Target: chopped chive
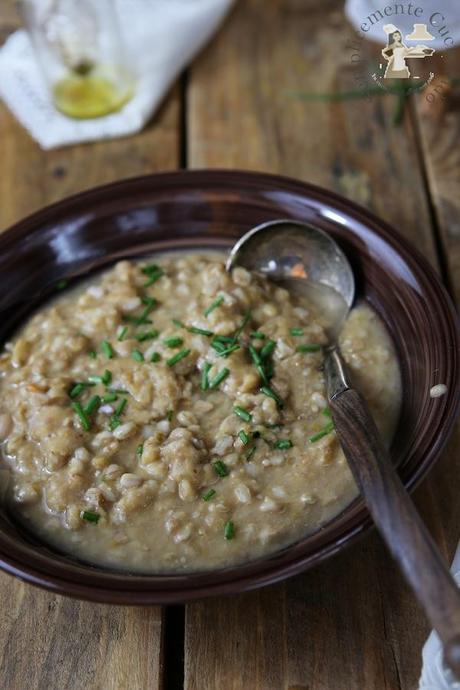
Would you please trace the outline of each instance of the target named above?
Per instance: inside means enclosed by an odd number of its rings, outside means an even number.
[[[109,427],[110,431],[114,431],[117,427],[121,425],[121,420],[115,415],[113,415],[110,420],[109,425]]]
[[[164,270],[161,267],[155,264],[150,264],[143,267],[142,267],[141,271],[146,275],[151,275],[152,273],[155,274]]]
[[[215,335],[213,341],[215,342],[219,342],[226,345],[229,344],[234,344],[235,340],[234,337],[230,336],[220,335]]]
[[[243,430],[240,430],[238,434],[239,437],[243,444],[243,445],[247,445],[249,442],[249,437],[247,433]]]
[[[324,428],[315,434],[309,437],[309,441],[312,443],[316,442],[333,431],[334,427],[334,424],[331,420],[331,422],[327,424]]]
[[[81,515],[81,518],[89,522],[96,524],[99,522],[100,517],[101,516],[96,513],[89,511],[82,511],[80,515]]]
[[[102,343],[101,348],[103,352],[108,359],[112,359],[114,356],[114,351],[109,341],[105,340]]]
[[[235,344],[228,348],[221,351],[218,354],[219,357],[227,357],[232,353],[237,350],[241,349],[241,345]]]
[[[256,365],[256,368],[265,386],[269,386],[269,378],[267,374],[266,368],[261,365]]]
[[[109,391],[110,393],[114,393],[122,395],[125,395],[129,394],[129,391],[125,389],[110,388]]]
[[[277,393],[270,387],[268,386],[265,386],[261,387],[260,392],[276,401],[278,407],[282,408],[284,405],[284,403]]]
[[[172,319],[172,323],[178,328],[184,328],[185,326],[185,324],[181,321],[177,319]]]
[[[101,399],[99,395],[94,395],[85,406],[84,408],[84,412],[88,415],[92,414],[95,410],[100,404],[101,403]]]
[[[92,359],[96,359],[97,355],[97,353],[93,350],[88,352],[88,356]]]
[[[122,341],[123,341],[128,331],[128,327],[126,326],[124,327],[122,327],[118,334],[117,340],[121,342]]]
[[[275,423],[273,424],[267,424],[263,425],[267,428],[272,429],[278,429],[283,427],[285,425],[281,423]]]
[[[183,343],[183,338],[182,338],[178,336],[175,336],[164,339],[163,342],[168,348],[175,348],[180,347]]]
[[[191,353],[191,350],[189,349],[184,348],[172,357],[166,361],[167,366],[171,367],[173,366],[186,357]]]
[[[148,266],[142,269],[143,273],[148,276],[148,280],[144,285],[145,288],[153,284],[158,280],[164,275],[164,271],[159,266],[153,265],[152,266]]]
[[[211,304],[204,312],[204,317],[208,317],[210,313],[220,306],[224,301],[224,299],[221,295],[214,300]]]
[[[245,421],[247,422],[251,422],[252,420],[252,415],[244,408],[240,406],[235,406],[233,410],[235,414]]]
[[[206,391],[209,387],[209,381],[208,374],[213,365],[209,364],[211,363],[205,362],[203,366],[201,377],[201,385],[200,383],[201,390]]]
[[[72,408],[78,416],[80,420],[82,427],[87,431],[89,431],[91,427],[91,423],[87,415],[79,402],[73,402],[71,405]]]
[[[132,351],[131,355],[132,359],[138,362],[143,362],[144,360],[144,356],[142,352],[136,349]]]
[[[79,396],[84,390],[86,386],[82,383],[76,383],[71,389],[69,393],[70,398],[75,398]]]
[[[250,333],[250,338],[254,339],[258,339],[263,340],[266,338],[266,335],[263,333],[259,331],[255,331],[255,332]]]
[[[137,326],[142,325],[152,324],[152,321],[146,318],[137,317],[130,315],[123,315],[122,319],[126,322],[132,323]]]
[[[215,377],[212,381],[209,382],[209,388],[212,389],[216,389],[227,377],[230,373],[230,370],[227,368],[223,368]]]
[[[248,323],[251,317],[251,311],[247,310],[240,324],[240,325],[234,335],[234,340],[236,341],[239,337]]]
[[[227,345],[218,340],[214,339],[213,339],[210,344],[213,349],[220,354],[226,350],[227,349]]]
[[[171,422],[173,418],[174,415],[174,411],[172,410],[168,410],[166,417],[169,422]]]
[[[157,300],[152,297],[142,297],[142,303],[146,305],[140,316],[137,317],[129,315],[123,317],[125,321],[131,322],[137,325],[142,325],[152,323],[147,317],[157,304]]]
[[[188,332],[209,337],[214,335],[213,331],[192,326],[187,328]]]
[[[227,467],[223,461],[219,460],[215,462],[214,461],[213,466],[214,470],[217,475],[221,477],[226,477],[229,473],[229,471]]]
[[[150,360],[152,363],[156,363],[160,361],[161,359],[161,355],[157,352],[153,352],[151,356]]]
[[[127,400],[125,397],[119,404],[115,412],[115,416],[118,417],[120,417],[124,410],[127,404]]]
[[[302,328],[298,327],[292,327],[294,328],[290,328],[289,331],[292,336],[301,336],[304,334],[304,330]]]
[[[135,339],[140,342],[142,342],[153,339],[157,338],[159,335],[159,331],[157,330],[151,330],[135,335]]]
[[[261,349],[260,352],[260,356],[264,359],[271,355],[275,349],[276,347],[276,341],[272,340],[268,340]]]
[[[103,377],[98,375],[92,375],[88,377],[88,381],[89,385],[95,385],[99,383],[103,383]]]
[[[142,457],[144,445],[143,443],[142,443],[138,445],[136,449],[136,454],[138,457]]]
[[[112,374],[109,370],[105,369],[104,373],[101,378],[103,384],[107,386],[111,383],[112,378]]]
[[[249,345],[249,352],[253,361],[256,366],[258,365],[262,365],[262,360],[258,351],[251,345]]]
[[[250,460],[256,451],[256,446],[254,446],[246,452],[245,457],[246,461],[250,461]]]
[[[224,529],[224,536],[226,540],[229,540],[233,539],[235,532],[235,527],[233,522],[229,521],[225,524]]]
[[[319,351],[322,349],[322,346],[318,344],[302,344],[297,346],[296,350],[300,353],[311,353]]]
[[[63,279],[59,281],[58,281],[55,286],[57,290],[61,290],[65,289],[68,285],[68,281],[67,279]]]
[[[291,440],[287,439],[281,439],[274,442],[274,448],[284,450],[289,449],[293,447],[293,444]]]
[[[332,416],[332,415],[331,411],[329,407],[325,407],[322,411],[322,414],[328,418],[331,418]]]
[[[103,402],[107,402],[107,403],[116,401],[118,397],[116,393],[114,392],[110,392],[108,393],[104,394],[102,398]]]
[[[210,489],[202,495],[202,499],[207,502],[208,501],[216,495],[216,491],[214,489]]]

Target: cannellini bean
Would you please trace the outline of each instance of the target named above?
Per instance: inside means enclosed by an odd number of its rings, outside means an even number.
[[[267,512],[276,510],[280,507],[279,506],[274,500],[268,497],[265,497],[261,505],[260,506],[260,510],[263,512]]]
[[[237,499],[240,503],[249,503],[251,499],[251,493],[249,489],[246,485],[242,484],[239,484],[235,489],[235,495]]]
[[[189,539],[192,533],[192,529],[190,525],[188,524],[187,524],[175,534],[173,538],[175,543],[180,543]]]
[[[114,437],[118,440],[124,440],[132,436],[136,429],[136,425],[132,422],[128,422],[116,428],[113,432]]]
[[[188,479],[181,479],[178,486],[179,497],[184,501],[192,501],[195,497],[195,491],[191,483]]]

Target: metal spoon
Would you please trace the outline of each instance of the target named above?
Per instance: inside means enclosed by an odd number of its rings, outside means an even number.
[[[443,643],[445,664],[460,678],[460,592],[443,559],[414,506],[395,469],[365,401],[353,387],[337,343],[337,337],[354,301],[355,285],[353,272],[347,259],[340,248],[330,236],[313,226],[296,221],[282,220],[262,224],[249,231],[234,245],[227,262],[227,271],[239,266],[264,275],[271,280],[283,282],[284,286],[306,296],[320,306],[324,315],[326,307],[332,305],[327,311],[329,318],[327,326],[329,343],[325,350],[324,368],[328,398],[336,432],[352,472],[377,527]]]

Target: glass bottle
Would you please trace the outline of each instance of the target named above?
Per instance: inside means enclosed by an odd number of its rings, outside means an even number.
[[[22,0],[21,5],[23,16],[40,65],[51,91],[55,106],[66,115],[79,119],[100,117],[120,109],[134,93],[134,82],[122,41],[113,2],[109,0]]]

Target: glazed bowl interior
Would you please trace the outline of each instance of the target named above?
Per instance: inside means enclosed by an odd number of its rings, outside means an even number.
[[[172,250],[227,249],[251,227],[269,220],[288,218],[310,222],[334,236],[346,253],[356,274],[358,298],[367,300],[384,321],[394,341],[401,368],[403,388],[401,416],[390,453],[408,490],[412,489],[438,457],[455,419],[459,398],[458,328],[454,311],[441,283],[424,259],[392,229],[366,211],[326,191],[287,178],[253,173],[214,171],[195,171],[163,174],[129,180],[86,192],[54,205],[22,221],[0,236],[0,338],[3,343],[31,312],[56,292],[56,286],[63,278],[71,284],[124,258],[134,258]],[[117,603],[172,603],[210,595],[233,593],[264,585],[304,570],[344,547],[370,526],[370,518],[360,498],[320,530],[278,552],[243,565],[213,571],[168,575],[131,575],[78,562],[47,547],[23,529],[4,506],[0,512],[0,567],[23,579],[61,593],[89,599]],[[430,398],[430,388],[437,383],[447,384],[447,394],[437,399]]]

